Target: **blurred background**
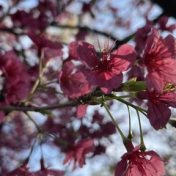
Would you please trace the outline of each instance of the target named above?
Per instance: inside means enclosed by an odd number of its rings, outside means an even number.
[[[163,37],[169,34],[176,36],[176,0],[111,0],[0,0],[0,50],[4,52],[13,50],[22,61],[27,65],[28,71],[32,75],[31,85],[37,77],[40,52],[45,46],[46,67],[43,82],[55,80],[63,62],[68,56],[68,49],[67,45],[71,42],[77,40],[83,40],[93,44],[98,52],[107,47],[117,48],[122,44],[129,43],[135,46],[136,42],[136,32],[151,26],[158,29]],[[11,171],[19,167],[22,162],[28,157],[32,147],[33,148],[28,165],[29,170],[33,172],[40,170],[41,154],[44,159],[46,168],[56,169],[65,171],[66,176],[112,176],[116,165],[125,151],[118,133],[115,133],[107,113],[98,106],[88,106],[87,113],[83,119],[78,119],[75,114],[76,108],[67,108],[60,110],[54,110],[49,113],[29,112],[31,119],[18,112],[13,112],[5,114],[7,119],[0,124],[0,175],[5,176]],[[166,129],[156,131],[151,126],[146,118],[141,114],[142,123],[144,134],[144,139],[148,150],[153,150],[158,152],[165,162],[168,176],[176,176],[176,134],[175,124],[172,125],[168,124]],[[63,141],[57,140],[55,137],[63,139],[71,143],[74,137],[76,133],[75,141],[87,137],[93,138],[96,144],[96,152],[92,154],[88,154],[86,158],[86,163],[82,168],[72,169],[74,165],[63,164],[66,150],[63,145]],[[61,94],[60,87],[54,82],[48,86],[46,91],[41,93],[37,92],[33,99],[33,105],[43,105],[53,104],[59,102],[66,101]],[[118,121],[123,131],[128,132],[128,111],[126,105],[118,102],[111,102],[111,112]],[[136,112],[131,107],[130,110],[132,121],[132,128],[135,145],[139,145],[139,132]],[[62,45],[62,49],[56,49],[55,45],[49,44],[53,42],[58,42]],[[4,80],[1,74],[0,82],[2,91]],[[176,111],[172,108],[172,118],[176,118]],[[40,135],[36,126],[45,131]],[[140,35],[145,37],[145,29]],[[34,37],[31,37],[31,32],[35,32]]]

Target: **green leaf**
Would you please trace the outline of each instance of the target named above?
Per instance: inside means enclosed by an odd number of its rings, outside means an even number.
[[[136,91],[142,91],[146,90],[146,83],[143,81],[137,81],[133,79],[131,80],[130,80],[125,83],[124,84],[122,88],[123,91],[129,91],[127,92],[132,91],[138,92]]]

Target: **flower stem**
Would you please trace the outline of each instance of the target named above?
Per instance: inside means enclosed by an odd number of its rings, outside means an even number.
[[[22,102],[25,102],[25,105],[28,105],[28,103],[32,98],[34,94],[37,90],[37,89],[39,86],[40,85],[42,76],[43,76],[45,66],[43,69],[42,57],[41,59],[40,57],[39,62],[39,72],[38,77],[35,82],[29,94],[25,100]]]
[[[141,150],[145,151],[146,148],[144,143],[143,134],[141,122],[140,118],[139,111],[136,110],[138,118],[139,125],[140,133],[141,147],[140,146]]]
[[[129,128],[128,139],[130,139],[131,140],[133,136],[132,136],[131,123],[131,116],[129,106],[127,105],[128,112],[129,116]]]
[[[116,128],[116,129],[119,133],[123,140],[127,139],[126,138],[122,131],[118,125],[116,121],[109,110],[109,109],[106,103],[102,102],[102,104],[107,112],[112,121]]]
[[[26,160],[27,164],[31,156],[34,149],[36,143],[36,139],[34,139],[34,141],[31,147],[30,151]]]
[[[57,109],[68,107],[72,107],[76,106],[80,104],[80,102],[75,100],[76,101],[71,101],[69,102],[56,104],[48,106],[37,107],[35,106],[21,106],[23,105],[19,106],[10,106],[12,105],[8,106],[0,106],[0,110],[5,112],[18,111],[24,111],[22,112],[30,111],[34,111],[44,113],[48,111],[48,110],[52,110]]]
[[[140,112],[146,116],[148,115],[146,113],[148,112],[146,110],[129,102],[123,99],[122,98],[115,95],[111,95],[110,97],[112,97],[114,99],[118,100],[118,101],[131,107]]]
[[[39,133],[41,133],[42,130],[41,129],[38,125],[30,115],[27,111],[25,114],[26,114],[30,121],[32,121],[32,122],[36,128]]]

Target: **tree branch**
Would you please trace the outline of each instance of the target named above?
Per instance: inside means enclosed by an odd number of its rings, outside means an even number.
[[[77,29],[87,31],[91,33],[92,33],[104,36],[104,37],[108,37],[109,38],[115,42],[114,46],[112,50],[116,49],[121,45],[126,43],[131,39],[134,37],[135,33],[132,34],[128,36],[121,40],[117,39],[118,38],[108,33],[101,31],[100,31],[96,29],[91,28],[87,26],[82,26],[78,25],[74,26],[66,25],[61,25],[54,22],[50,24],[52,25],[50,26],[52,26],[65,29],[66,28],[73,30]]]
[[[121,40],[117,39],[118,38],[108,33],[101,31],[100,31],[96,29],[91,28],[87,26],[83,26],[77,25],[73,26],[67,25],[61,25],[54,22],[50,24],[52,25],[51,26],[65,29],[66,28],[73,30],[77,29],[86,31],[97,34],[104,36],[109,38],[115,42],[114,47],[111,49],[113,50],[117,49],[120,45],[127,43],[129,41],[135,36],[136,32],[133,33]],[[159,16],[152,20],[152,21],[154,24],[158,22],[157,21],[164,15],[163,13],[159,15]]]
[[[3,106],[5,107],[1,106],[0,107],[0,111],[8,112],[15,111],[21,111],[25,112],[28,111],[32,111],[41,112],[49,110],[59,109],[67,107],[71,107],[81,104],[80,101],[76,100],[77,101],[72,101],[60,104],[57,104],[49,106],[38,107],[32,106]]]
[[[77,29],[86,31],[97,34],[107,37],[108,37],[114,41],[118,40],[117,39],[116,37],[108,33],[101,31],[100,31],[96,29],[91,28],[87,26],[83,26],[77,25],[73,26],[69,25],[61,25],[54,22],[50,24],[52,25],[50,26],[52,26],[65,29],[66,28],[73,30]]]
[[[19,30],[15,28],[11,28],[3,27],[1,29],[0,27],[0,32],[6,32],[17,36],[20,35],[26,35],[26,33],[22,31],[17,31]]]

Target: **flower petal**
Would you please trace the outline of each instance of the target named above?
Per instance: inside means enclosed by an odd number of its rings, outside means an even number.
[[[69,56],[73,59],[82,61],[86,63],[88,67],[93,67],[98,64],[98,61],[95,48],[94,47],[94,46],[86,42],[80,41],[78,42],[73,42],[69,44]]]
[[[119,73],[127,70],[134,62],[136,58],[136,53],[134,47],[128,44],[123,44],[125,45],[121,45],[117,50],[113,51],[112,56],[112,57],[114,64],[114,69],[117,69],[115,70],[120,72]]]
[[[148,114],[147,116],[152,126],[157,130],[162,128],[165,127],[170,117],[171,113],[171,112],[167,105],[161,102],[157,103],[153,103],[149,101],[148,104]]]

